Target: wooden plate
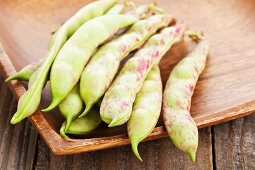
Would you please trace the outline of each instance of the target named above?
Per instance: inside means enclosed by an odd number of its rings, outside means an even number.
[[[199,30],[203,30],[211,43],[211,50],[207,66],[198,83],[193,98],[191,112],[193,117],[199,128],[205,127],[247,115],[255,110],[255,32],[255,0],[249,0],[244,1],[238,0],[213,1],[195,0],[191,1],[187,0],[183,1],[173,0],[161,0],[157,3],[178,19],[186,21],[192,29]],[[54,1],[48,0],[33,0],[21,1],[1,0],[0,5],[0,39],[8,57],[1,48],[0,52],[1,70],[4,77],[8,76],[30,63],[44,57],[47,47],[47,43],[50,33],[60,26],[63,22],[84,5],[91,1],[85,0],[77,0],[73,1],[63,0],[58,0]],[[104,124],[93,133],[83,139],[75,139],[68,141],[61,138],[58,134],[59,128],[63,120],[56,111],[49,113],[42,113],[38,110],[34,115],[29,118],[32,123],[45,140],[55,154],[71,154],[102,149],[124,145],[129,143],[125,126],[118,127],[109,129]],[[162,60],[160,64],[163,82],[165,82],[173,66],[195,46],[191,42],[185,41],[173,47]],[[146,140],[150,140],[166,136],[166,132],[162,125],[161,119],[153,132]],[[9,85],[15,96],[18,98],[24,93],[25,89],[23,85],[16,81],[12,81]],[[47,88],[44,92],[42,105],[47,105],[51,99]],[[139,3],[144,3],[149,2],[140,0]]]

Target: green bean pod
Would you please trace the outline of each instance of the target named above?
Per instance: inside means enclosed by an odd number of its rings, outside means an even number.
[[[59,105],[59,109],[62,116],[66,118],[65,125],[64,124],[65,128],[63,130],[65,133],[69,128],[71,123],[81,112],[83,108],[83,101],[80,96],[79,89],[79,84],[78,82],[67,96]],[[123,11],[125,7],[124,3],[119,3],[115,5],[105,14],[119,14]],[[75,127],[75,122],[71,128],[71,132],[74,127]]]
[[[44,60],[43,59],[36,62],[30,64],[26,66],[18,72],[12,75],[5,80],[5,82],[8,82],[12,80],[16,80],[29,81],[29,80],[31,76],[42,64]],[[153,8],[157,8],[152,5],[154,4],[148,4],[139,7],[132,11],[127,12],[127,14],[136,14],[139,16],[146,13],[148,11],[153,10]],[[125,4],[123,3],[119,3],[115,5],[105,14],[118,14],[122,13],[125,7]],[[54,43],[54,36],[52,36],[49,42],[49,50],[51,47]]]
[[[71,91],[66,97],[59,105],[59,109],[62,116],[66,118],[66,122],[65,131],[68,129],[73,119],[75,119],[81,112],[83,108],[83,102],[80,96],[79,91],[79,83],[77,83]]]
[[[109,10],[108,10],[106,14],[109,15],[117,14],[121,14],[123,11],[125,7],[125,4],[123,3],[119,3],[115,5]]]
[[[105,16],[98,17],[89,21],[79,28],[69,39],[64,45],[59,52],[52,66],[50,76],[50,83],[52,96],[52,100],[50,106],[42,111],[49,111],[55,108],[68,94],[74,86],[79,80],[83,70],[89,59],[97,47],[110,37],[120,29],[127,26],[132,24],[138,20],[138,18],[132,15],[103,15]],[[90,37],[95,36],[97,37]]]
[[[194,90],[196,84],[200,74],[204,69],[209,49],[209,44],[205,41],[201,41],[195,49],[186,57],[177,64],[172,71],[170,75],[166,84],[165,89],[163,96],[163,113],[164,123],[169,136],[175,145],[182,151],[189,155],[189,156],[194,163],[196,158],[196,153],[198,145],[198,130],[196,124],[192,118],[190,114],[191,100]]]
[[[171,20],[171,16],[159,15],[148,17],[150,18],[136,22],[125,34],[101,47],[93,57],[85,68],[82,74],[80,82],[80,93],[82,98],[85,103],[86,107],[85,111],[80,115],[80,117],[84,116],[103,95],[109,86],[118,70],[121,61],[132,51],[136,49],[142,45],[146,40],[160,28],[165,27],[169,24]]]
[[[41,93],[47,80],[48,76],[51,66],[55,59],[60,49],[66,41],[80,26],[86,22],[91,19],[102,15],[114,5],[119,1],[117,0],[105,0],[103,1],[97,1],[90,4],[86,6],[79,10],[79,11],[63,24],[63,26],[59,28],[53,36],[50,43],[51,47],[46,55],[47,57],[43,63],[38,70],[32,74],[36,74],[32,80],[30,79],[33,83],[31,83],[30,87],[22,96],[19,100],[18,105],[17,111],[12,118],[11,121],[12,124],[15,124],[34,113],[38,107],[40,103],[41,97]]]
[[[26,66],[18,72],[12,75],[5,80],[5,82],[10,82],[8,81],[14,80],[29,81],[30,76],[40,67],[43,61],[44,60],[41,60],[30,64]],[[108,10],[106,14],[118,14],[122,13],[125,7],[125,4],[123,3],[119,3],[115,5],[110,9]],[[52,36],[48,44],[48,48],[50,49],[53,44],[54,40],[54,37]]]
[[[109,128],[110,127],[121,125],[128,121],[131,114],[133,102],[134,102],[137,93],[141,88],[142,84],[146,76],[151,69],[153,65],[158,63],[162,57],[169,49],[174,43],[178,42],[182,39],[184,30],[185,29],[184,25],[180,24],[174,26],[163,29],[160,33],[153,36],[147,41],[143,48],[136,53],[133,58],[129,59],[124,65],[119,74],[115,80],[106,92],[103,99],[100,109],[100,114],[103,121],[109,124]]]
[[[68,139],[68,136],[65,134],[80,135],[85,135],[89,133],[95,129],[101,124],[102,120],[101,120],[99,112],[99,108],[97,107],[93,107],[90,112],[85,117],[74,119],[71,123],[68,129],[65,132],[66,126],[66,120],[62,125],[62,126],[60,130],[60,135],[65,138]]]
[[[38,61],[28,65],[23,68],[18,72],[12,75],[5,80],[5,82],[10,82],[8,81],[14,80],[29,81],[29,79],[34,72],[40,67],[43,61],[44,60],[40,60]]]
[[[31,76],[42,64],[44,60],[42,59],[38,61],[30,64],[26,66],[18,72],[12,75],[5,80],[5,82],[8,82],[12,80],[16,80],[29,81],[29,80]],[[153,6],[153,4],[147,4],[134,9],[134,10],[128,12],[125,14],[131,14],[136,15],[141,17],[142,14],[144,14],[149,11],[156,7]],[[126,5],[123,3],[119,3],[115,5],[114,5],[111,9],[107,11],[106,15],[113,14],[118,14],[122,13]],[[54,43],[54,36],[52,36],[48,44],[49,50],[51,47]],[[115,38],[120,35],[114,35],[111,39]],[[120,32],[123,33],[123,31]]]
[[[143,83],[141,90],[137,93],[133,108],[133,110],[127,124],[128,134],[132,147],[132,149],[135,155],[142,161],[137,148],[139,143],[149,135],[153,130],[156,125],[160,115],[161,110],[162,98],[162,84],[160,75],[160,71],[158,65],[155,65],[149,73]]]

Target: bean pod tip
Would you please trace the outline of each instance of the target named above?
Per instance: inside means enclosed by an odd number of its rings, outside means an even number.
[[[194,164],[196,161],[196,152],[195,151],[191,151],[187,153],[190,158]]]
[[[138,144],[139,142],[136,138],[132,138],[131,141],[131,145],[133,152],[139,160],[143,162],[143,161],[139,153],[138,148]]]
[[[66,127],[67,127],[65,122],[64,122],[61,127],[60,131],[60,135],[65,139],[69,139],[69,137],[65,134],[68,129],[68,127],[66,131]]]
[[[77,117],[79,118],[83,117],[87,115],[91,109],[93,105],[89,104],[87,104],[84,111]]]
[[[67,117],[66,120],[66,124],[64,130],[65,134],[66,133],[70,126],[72,121],[72,117]]]
[[[13,76],[11,76],[6,79],[5,78],[5,83],[6,83],[16,78],[12,75]]]
[[[21,120],[18,115],[17,117],[17,114],[14,114],[14,115],[11,120],[10,122],[11,124],[15,124],[21,121]]]
[[[109,127],[113,127],[119,125],[120,121],[119,119],[115,119],[111,120],[111,121],[108,126]]]
[[[41,110],[41,111],[46,112],[48,112],[52,110],[58,106],[60,102],[57,98],[53,98],[53,99],[50,105],[46,108]]]

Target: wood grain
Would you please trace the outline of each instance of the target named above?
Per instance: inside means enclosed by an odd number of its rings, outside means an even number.
[[[254,132],[254,114],[246,117],[213,127],[213,134],[209,133],[211,128],[200,129],[199,133],[200,137],[199,140],[198,159],[196,164],[193,164],[184,154],[177,150],[171,142],[167,138],[148,142],[141,143],[139,149],[143,158],[144,162],[142,163],[133,155],[130,146],[116,148],[101,151],[67,156],[59,156],[53,155],[43,139],[39,138],[37,146],[32,134],[36,135],[31,127],[27,128],[14,127],[7,122],[11,119],[12,112],[16,107],[16,103],[6,85],[2,84],[4,79],[0,78],[0,136],[1,134],[0,143],[0,169],[35,169],[44,170],[60,168],[63,169],[101,169],[105,170],[120,169],[191,169],[212,169],[213,158],[214,160],[214,166],[218,169],[254,169],[253,163],[255,159],[254,155],[255,151],[253,136]],[[20,135],[9,136],[8,133],[13,134],[10,129],[17,128]],[[12,143],[11,147],[18,148],[24,148],[10,152],[10,143]],[[4,112],[10,115],[7,119],[1,116]],[[24,144],[29,144],[29,152],[24,151],[26,147]],[[33,133],[23,138],[24,133],[29,134],[30,129]],[[14,147],[14,141],[19,141]],[[28,124],[28,121],[19,124]],[[212,156],[212,147],[214,147]],[[34,152],[36,150],[39,152]]]
[[[48,169],[84,169],[95,170],[99,169],[106,170],[110,170],[114,169],[119,170],[123,170],[127,169],[134,170],[152,170],[159,169],[163,170],[180,169],[188,169],[193,170],[197,169],[202,170],[209,170],[213,169],[212,153],[211,132],[210,127],[199,131],[200,137],[199,141],[200,145],[198,149],[198,158],[196,164],[192,163],[186,155],[181,152],[167,139],[163,139],[141,143],[139,147],[140,152],[144,162],[140,162],[133,154],[130,146],[121,147],[95,152],[72,155],[63,156],[59,156],[53,155],[47,147],[43,140],[39,140],[38,151],[38,156],[37,161],[35,164],[35,169],[39,170]]]
[[[255,163],[254,165],[255,157],[255,141],[254,137],[255,131],[255,114],[249,116],[213,127],[214,139],[214,145],[213,145],[215,153],[215,158],[216,168],[220,170],[221,169],[245,169],[249,170],[251,169],[255,169]]]
[[[36,130],[32,128],[30,123],[26,120],[22,122],[16,126],[14,126],[9,123],[13,113],[15,111],[17,103],[15,99],[8,88],[4,83],[2,78],[0,77],[0,122],[0,169],[21,169],[32,170],[33,168],[34,160],[36,156],[37,135]],[[6,114],[6,116],[2,115]]]
[[[251,90],[255,85],[255,72],[254,68],[255,62],[254,58],[255,52],[254,44],[255,40],[255,5],[254,0],[231,0],[221,1],[217,0],[209,1],[196,0],[192,1],[176,1],[161,0],[157,3],[179,19],[187,22],[192,29],[203,30],[211,43],[211,51],[206,70],[202,75],[197,85],[192,102],[191,112],[193,117],[199,128],[205,127],[233,119],[250,114],[255,110],[255,91]],[[18,1],[2,0],[0,3],[0,39],[8,54],[8,58],[2,50],[0,56],[1,71],[5,77],[11,74],[25,65],[41,58],[45,56],[47,44],[50,33],[59,26],[79,8],[91,1],[64,1],[60,0],[52,1],[48,0],[42,1],[38,0]],[[78,140],[67,141],[62,139],[58,134],[61,119],[57,112],[45,113],[38,111],[29,119],[55,154],[70,154],[120,146],[130,144],[124,127],[105,130],[104,126],[96,131],[93,138]],[[162,60],[160,64],[163,84],[165,82],[171,70],[175,64],[195,46],[190,41],[186,41],[179,44],[169,51]],[[150,140],[164,137],[167,134],[160,123],[146,140]],[[24,88],[22,84],[14,81],[8,84],[18,99],[24,92]],[[50,102],[50,92],[46,89],[43,94],[43,104]],[[137,0],[140,3],[145,3],[149,1]]]

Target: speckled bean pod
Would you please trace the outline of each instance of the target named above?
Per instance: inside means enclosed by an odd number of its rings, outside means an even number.
[[[132,15],[104,15],[91,20],[86,23],[79,28],[68,40],[61,49],[58,54],[51,68],[50,77],[50,83],[52,96],[52,100],[50,106],[42,111],[49,111],[55,108],[69,93],[74,86],[78,81],[86,64],[97,47],[110,37],[120,29],[132,24],[138,20],[138,18]]]
[[[61,128],[60,131],[60,135],[65,138],[68,139],[68,136],[65,134],[80,135],[85,135],[89,133],[95,129],[100,125],[102,121],[100,117],[99,110],[99,108],[97,107],[93,107],[87,115],[81,118],[78,118],[72,121],[68,129],[67,130],[66,127],[66,122],[63,123]],[[64,130],[66,129],[66,131]]]
[[[205,41],[201,41],[198,45],[193,51],[176,65],[172,71],[170,75],[166,84],[165,89],[163,96],[163,111],[164,123],[168,133],[170,137],[173,142],[179,149],[188,154],[192,161],[195,162],[196,157],[196,153],[198,145],[198,130],[196,124],[192,118],[190,114],[191,100],[194,90],[196,84],[200,74],[204,69],[209,49],[209,44]]]
[[[151,69],[153,65],[158,63],[162,57],[169,49],[174,43],[178,42],[182,39],[185,26],[180,24],[174,26],[163,29],[160,33],[153,36],[147,41],[143,48],[136,53],[133,58],[129,59],[124,65],[116,79],[112,84],[105,94],[100,108],[100,114],[103,121],[109,124],[109,128],[110,127],[121,125],[128,121],[132,110],[133,103],[135,99],[137,93],[141,88],[143,82],[146,76]]]
[[[18,104],[17,111],[12,118],[11,121],[12,124],[15,124],[34,113],[38,107],[40,103],[41,99],[41,94],[47,80],[48,76],[51,66],[59,51],[68,38],[83,24],[87,22],[87,21],[104,14],[107,11],[114,5],[119,1],[117,0],[101,0],[92,3],[86,6],[81,9],[61,26],[52,37],[50,41],[50,48],[47,54],[46,53],[46,58],[42,65],[31,75],[36,74],[32,79],[30,85],[28,89],[22,96],[19,100]]]
[[[12,80],[16,80],[29,81],[29,80],[31,76],[42,64],[44,60],[42,59],[38,61],[30,64],[21,69],[20,71],[12,75],[5,80],[5,82],[8,82]],[[154,4],[148,4],[139,7],[133,10],[126,13],[127,14],[136,14],[141,17],[141,15],[143,15],[150,10],[153,11],[153,8],[156,8]],[[113,14],[118,14],[122,13],[125,7],[125,4],[123,3],[119,3],[114,6],[108,11],[107,11],[106,15]],[[54,44],[55,36],[52,36],[50,40],[48,45],[50,49],[53,44]],[[115,38],[124,32],[125,28],[124,30],[120,31],[120,33],[111,37],[111,39]]]
[[[130,52],[139,47],[154,33],[160,28],[167,26],[171,20],[171,16],[160,15],[156,15],[147,19],[139,21],[132,26],[125,34],[101,47],[93,57],[89,63],[85,68],[82,74],[80,82],[80,93],[83,100],[86,106],[86,110],[79,116],[84,116],[96,102],[100,99],[107,89],[112,81],[119,67],[121,60],[125,58]]]
[[[82,112],[83,106],[84,105],[79,93],[79,83],[77,83],[71,91],[66,97],[59,105],[59,109],[63,117],[66,118],[66,122],[65,131],[69,128],[70,124],[72,121],[74,119]]]
[[[137,93],[132,112],[129,121],[128,119],[128,124],[127,128],[128,130],[128,134],[134,154],[142,161],[137,148],[139,143],[149,135],[153,130],[156,125],[160,115],[161,110],[162,98],[162,83],[160,75],[160,71],[158,65],[155,65],[149,73],[143,83],[141,90]]]

